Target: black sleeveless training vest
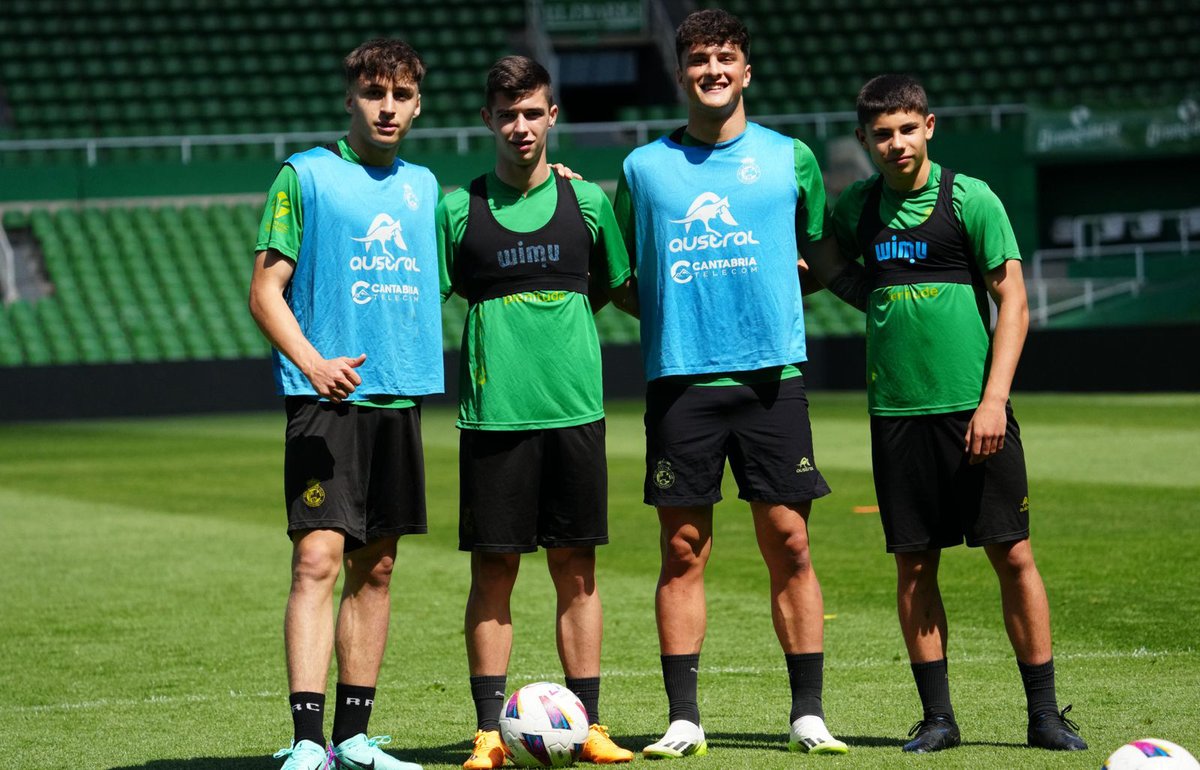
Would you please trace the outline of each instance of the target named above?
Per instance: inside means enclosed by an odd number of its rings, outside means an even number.
[[[525,291],[558,290],[587,294],[589,265],[594,244],[570,182],[554,173],[557,192],[556,208],[549,221],[541,229],[526,233],[512,232],[498,223],[488,206],[485,175],[474,179],[469,186],[470,197],[466,229],[455,260],[453,282],[456,290],[472,304]]]
[[[924,222],[914,228],[894,229],[883,226],[879,212],[883,179],[878,177],[868,193],[858,222],[857,239],[873,288],[929,282],[974,284],[983,282],[962,224],[954,214],[952,194],[955,174],[951,169],[942,168],[938,194],[933,212]]]

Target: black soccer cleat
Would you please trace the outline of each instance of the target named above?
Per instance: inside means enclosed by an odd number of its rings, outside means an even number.
[[[929,753],[960,746],[961,740],[959,729],[952,717],[946,715],[936,714],[920,721],[913,725],[908,734],[912,739],[903,746],[902,751],[913,753]]]
[[[1087,743],[1078,735],[1078,725],[1065,716],[1073,707],[1068,704],[1061,712],[1049,711],[1040,712],[1031,716],[1028,726],[1028,743],[1030,747],[1052,750],[1069,751],[1087,750]]]

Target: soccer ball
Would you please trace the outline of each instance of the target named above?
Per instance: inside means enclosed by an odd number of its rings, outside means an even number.
[[[1114,751],[1102,766],[1101,770],[1200,770],[1200,763],[1184,748],[1168,741],[1151,738],[1146,738],[1128,743]]]
[[[524,686],[511,695],[503,708],[499,722],[501,736],[515,763],[523,767],[561,767],[573,764],[588,736],[589,726],[588,716],[584,707],[576,695],[563,686],[547,682],[540,682]]]

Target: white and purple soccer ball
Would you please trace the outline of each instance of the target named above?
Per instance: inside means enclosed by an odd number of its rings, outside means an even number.
[[[1174,743],[1159,739],[1147,738],[1129,742],[1112,753],[1102,766],[1100,770],[1200,770],[1200,763],[1184,748]]]
[[[579,754],[588,736],[589,727],[588,714],[577,696],[565,687],[550,682],[540,682],[527,685],[519,689],[508,698],[500,716],[500,734],[516,765],[523,767],[562,767],[572,765]]]

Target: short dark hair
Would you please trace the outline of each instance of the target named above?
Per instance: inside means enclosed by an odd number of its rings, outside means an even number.
[[[525,56],[511,55],[497,60],[488,72],[485,93],[485,104],[490,107],[495,97],[501,94],[511,99],[515,99],[545,87],[549,105],[554,106],[554,100],[550,75],[546,68],[534,59]]]
[[[342,62],[348,88],[353,88],[363,76],[370,82],[382,77],[394,80],[410,80],[419,86],[426,73],[425,66],[419,54],[407,43],[401,40],[379,38],[364,42],[347,55]]]
[[[912,111],[924,116],[929,114],[928,98],[922,85],[916,78],[905,74],[885,74],[873,78],[862,87],[857,97],[856,104],[857,118],[860,126],[864,127],[878,116],[903,111]]]
[[[710,46],[718,46],[728,43],[738,46],[748,62],[750,54],[750,34],[743,22],[737,17],[721,9],[709,9],[694,12],[688,15],[676,30],[675,46],[677,60],[682,61],[683,55],[697,45]]]

